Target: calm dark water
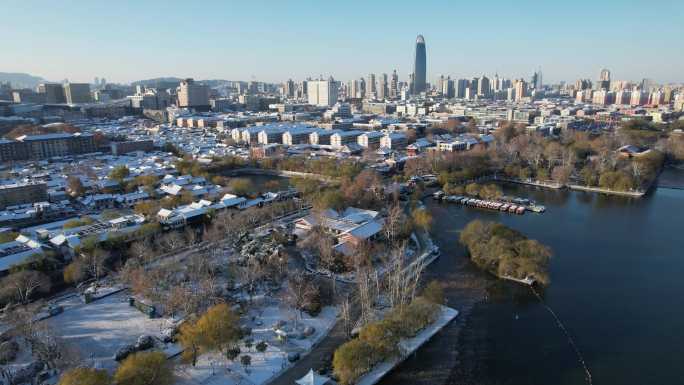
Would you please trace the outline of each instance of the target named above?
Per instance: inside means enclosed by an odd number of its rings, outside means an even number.
[[[270,191],[272,192],[274,191],[287,189],[290,185],[288,178],[284,177],[265,175],[260,175],[250,174],[234,177],[235,178],[239,178],[248,179],[253,183],[254,188],[257,192],[262,193]]]
[[[467,298],[483,294],[485,299],[477,302],[467,316],[453,323],[387,378],[381,384],[544,384],[573,385],[586,384],[584,373],[573,350],[552,317],[526,287],[511,283],[497,281],[474,268],[457,242],[458,231],[472,219],[488,219],[502,222],[552,247],[554,254],[551,265],[551,285],[543,293],[544,300],[561,318],[581,351],[593,376],[593,384],[684,384],[684,234],[684,190],[659,188],[640,200],[578,192],[540,190],[514,186],[506,188],[508,193],[529,197],[546,206],[547,213],[520,216],[428,202],[435,218],[434,237],[443,250],[442,257],[429,268],[428,276],[448,283],[447,295],[452,306],[467,309],[472,305]],[[684,186],[684,170],[667,170],[661,178],[669,185]]]

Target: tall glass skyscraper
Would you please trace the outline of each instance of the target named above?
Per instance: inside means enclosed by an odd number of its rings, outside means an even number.
[[[419,94],[426,91],[426,50],[424,38],[422,35],[418,35],[416,42],[415,60],[414,67],[414,74],[413,81],[414,79],[413,90],[414,94]]]

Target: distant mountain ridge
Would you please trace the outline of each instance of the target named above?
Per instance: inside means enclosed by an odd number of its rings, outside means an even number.
[[[183,79],[175,77],[174,77],[157,77],[159,78],[146,79],[135,81],[130,84],[133,86],[140,85],[147,86],[151,86],[162,83],[181,83],[179,82]]]
[[[184,78],[170,77],[160,77],[156,78],[133,81],[130,85],[134,87],[140,85],[147,87],[163,89],[170,88],[176,88]],[[233,81],[221,79],[199,79],[195,78],[194,80],[199,83],[207,85],[211,87],[216,87],[225,84],[238,83],[238,81]],[[246,83],[248,82],[242,81],[239,83]]]
[[[14,73],[0,72],[0,83],[9,82],[13,88],[33,88],[37,87],[41,83],[46,82],[46,80],[40,76],[36,76],[25,73]]]

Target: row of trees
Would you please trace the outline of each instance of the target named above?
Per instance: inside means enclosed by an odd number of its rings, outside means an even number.
[[[508,276],[520,279],[531,278],[543,285],[548,285],[550,281],[548,270],[548,265],[551,254],[551,249],[535,240],[529,239],[519,232],[499,223],[477,220],[473,220],[461,231],[460,242],[466,246],[474,263],[480,267],[499,277]]]
[[[439,305],[443,304],[444,298],[441,286],[434,282],[429,284],[421,297],[417,297],[407,304],[398,304],[381,320],[366,324],[361,330],[359,336],[340,346],[335,352],[333,358],[333,371],[340,384],[352,384],[361,376],[369,371],[378,363],[397,355],[401,354],[399,340],[413,337],[421,330],[434,322],[440,310]]]
[[[112,377],[107,370],[83,367],[74,368],[64,373],[60,379],[58,385],[169,385],[175,382],[172,363],[168,361],[166,355],[161,352],[139,352],[131,355],[124,360],[119,366]]]
[[[423,157],[407,161],[404,171],[405,177],[418,174],[430,173],[437,174],[442,185],[456,191],[460,190],[458,186],[476,178],[498,172],[510,178],[522,179],[551,180],[563,184],[570,182],[599,187],[601,176],[605,175],[603,187],[624,190],[642,189],[650,184],[662,166],[664,158],[663,153],[671,158],[676,158],[678,154],[684,156],[684,139],[682,135],[666,134],[663,127],[632,121],[623,124],[615,134],[607,132],[595,137],[586,132],[566,130],[557,137],[550,137],[526,131],[524,127],[507,123],[494,133],[496,140],[486,149],[481,148],[459,153],[433,153]],[[615,151],[623,144],[632,144],[653,149],[647,155],[631,158],[622,157]],[[620,178],[615,178],[615,173],[619,173]]]
[[[443,190],[447,195],[467,195],[473,197],[478,197],[484,199],[495,200],[500,199],[503,195],[503,191],[500,186],[492,183],[484,184],[474,183],[470,183],[466,185],[461,185],[449,183],[444,185]]]
[[[299,156],[291,156],[282,158],[267,158],[260,161],[259,166],[264,168],[302,172],[324,175],[335,178],[353,178],[361,172],[364,168],[361,163],[350,160],[342,160],[329,157],[314,159],[309,159]]]

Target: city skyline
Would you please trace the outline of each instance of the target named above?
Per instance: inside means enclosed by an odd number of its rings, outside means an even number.
[[[66,78],[76,82],[91,81],[96,76],[120,83],[163,76],[192,77],[200,79],[255,80],[270,82],[330,75],[339,80],[354,79],[369,73],[389,73],[396,68],[401,80],[406,81],[412,70],[415,35],[422,34],[428,42],[427,81],[431,83],[441,74],[462,77],[494,73],[511,78],[528,76],[541,67],[547,84],[584,78],[596,79],[601,68],[610,68],[614,79],[637,80],[648,77],[660,83],[682,82],[676,64],[684,61],[684,52],[675,48],[684,28],[676,19],[683,14],[684,6],[674,1],[660,2],[657,7],[646,8],[635,2],[576,3],[571,9],[529,1],[512,5],[499,2],[490,2],[497,12],[489,12],[480,5],[453,5],[434,1],[423,7],[428,15],[407,27],[396,23],[412,11],[394,3],[364,5],[366,12],[358,12],[354,1],[336,9],[328,6],[293,6],[269,2],[265,5],[208,3],[203,9],[178,11],[159,2],[148,2],[127,8],[109,4],[73,2],[83,6],[51,9],[38,0],[4,5],[6,20],[0,31],[7,38],[2,57],[12,58],[0,67],[2,72],[26,72],[55,82]],[[160,15],[158,21],[140,20],[142,14]],[[486,11],[487,19],[462,16]],[[373,28],[351,28],[347,20],[354,20],[354,25],[373,25]],[[639,17],[639,26],[622,22]],[[103,26],[101,20],[105,17],[117,22]],[[188,23],[194,27],[190,31],[177,27]],[[643,53],[658,52],[658,61]],[[644,31],[655,31],[657,39]]]

